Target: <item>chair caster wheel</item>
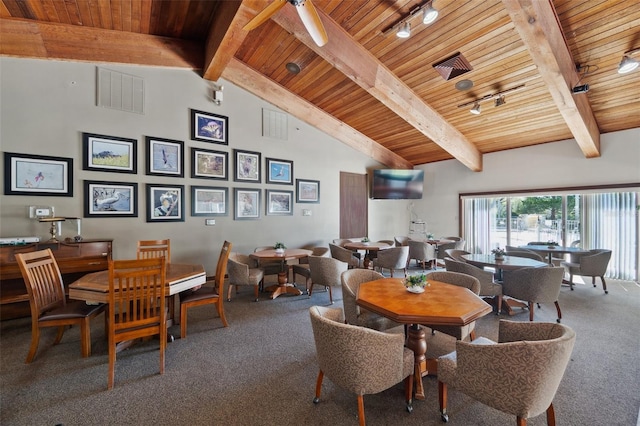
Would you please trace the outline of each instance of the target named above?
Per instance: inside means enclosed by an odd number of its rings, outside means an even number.
[[[175,341],[175,337],[173,335],[169,334],[167,336],[167,342],[169,342],[170,343]]]
[[[441,418],[442,422],[443,422],[447,423],[449,419],[447,414],[441,414]]]
[[[314,405],[315,404],[318,404],[320,402],[320,398],[319,397],[315,397],[313,400]]]
[[[561,319],[557,319],[556,321],[557,323],[561,323]]]
[[[412,413],[413,409],[413,408],[412,404],[407,404],[406,409],[408,413]]]
[[[607,290],[603,293],[608,294],[608,290]]]

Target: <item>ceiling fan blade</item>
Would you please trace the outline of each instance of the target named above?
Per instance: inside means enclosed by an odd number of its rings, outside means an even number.
[[[249,31],[256,28],[266,21],[279,10],[287,4],[287,0],[274,0],[273,2],[259,13],[243,27],[244,30]]]
[[[311,0],[306,0],[300,4],[296,5],[299,16],[305,27],[316,44],[321,47],[327,43],[328,37],[317,11]]]

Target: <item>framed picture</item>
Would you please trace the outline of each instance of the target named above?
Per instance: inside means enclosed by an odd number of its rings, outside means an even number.
[[[228,180],[228,153],[219,151],[207,150],[196,148],[191,148],[191,178],[202,178],[224,180]]]
[[[216,143],[228,145],[228,117],[191,109],[191,139],[199,141]]]
[[[224,187],[191,186],[191,216],[228,216],[228,188]]]
[[[266,158],[266,164],[267,174],[266,183],[284,184],[293,185],[293,161],[283,160],[282,159]]]
[[[310,180],[296,179],[296,203],[320,203],[320,182],[317,180]]]
[[[254,189],[234,188],[234,195],[235,201],[234,220],[254,220],[260,218],[260,189]]]
[[[110,136],[88,133],[82,133],[83,143],[83,170],[89,170],[115,172],[137,174],[137,140],[133,139]]]
[[[138,211],[137,204],[138,196],[138,183],[112,182],[108,182],[84,180],[84,217],[138,217]]]
[[[265,190],[266,194],[266,215],[293,215],[293,191]]]
[[[261,179],[260,167],[261,163],[261,154],[257,152],[245,151],[235,149],[233,150],[235,161],[235,172],[234,181],[260,183]]]
[[[183,165],[184,163],[184,144],[182,141],[158,138],[146,136],[147,149],[146,154],[146,175],[158,175],[165,176],[184,177]]]
[[[184,185],[179,185],[146,184],[147,210],[147,222],[171,222],[184,221]]]
[[[9,195],[60,196],[73,197],[73,158],[68,158],[4,152],[4,194]]]

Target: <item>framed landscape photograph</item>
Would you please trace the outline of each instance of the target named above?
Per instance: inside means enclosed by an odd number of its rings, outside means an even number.
[[[233,151],[235,162],[235,170],[234,181],[241,182],[261,183],[261,172],[260,168],[261,162],[261,154],[257,152],[245,151],[234,149]]]
[[[224,187],[191,186],[191,216],[228,216],[228,188]]]
[[[83,170],[105,171],[112,172],[137,174],[137,140],[133,139],[88,133],[82,133],[83,143]]]
[[[301,203],[320,203],[320,182],[317,180],[310,180],[296,179],[296,202]]]
[[[184,172],[183,168],[184,162],[184,143],[181,141],[146,136],[146,141],[147,146],[146,155],[146,175],[172,176],[177,177],[184,177]]]
[[[112,182],[108,182],[84,180],[84,217],[138,217],[138,183]]]
[[[191,139],[199,141],[216,143],[228,145],[228,117],[197,110],[191,108]]]
[[[62,196],[73,197],[73,159],[69,158],[4,152],[4,195]]]
[[[254,220],[260,218],[260,189],[254,189],[234,188],[234,220]]]
[[[224,180],[228,180],[228,153],[219,151],[201,149],[197,148],[191,148],[191,178],[200,178]]]
[[[184,221],[184,185],[179,185],[146,184],[146,188],[147,222],[175,222]]]
[[[293,185],[293,161],[283,160],[282,159],[266,158],[266,164],[267,174],[266,183],[284,184]]]
[[[265,190],[266,194],[266,215],[293,215],[293,191]]]

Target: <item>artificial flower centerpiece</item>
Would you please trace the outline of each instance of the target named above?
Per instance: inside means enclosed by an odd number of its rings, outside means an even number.
[[[361,242],[365,244],[366,246],[370,241],[368,237],[365,237],[361,239]]]
[[[554,248],[559,245],[556,241],[550,240],[547,241],[547,246],[550,248]]]
[[[418,292],[422,292],[418,290],[424,291],[424,288],[429,285],[426,278],[424,274],[414,275],[410,276],[405,279],[405,286],[409,291]]]
[[[506,254],[506,252],[505,250],[498,247],[498,248],[492,250],[491,253],[494,255],[495,259],[503,259]]]
[[[279,253],[284,253],[284,251],[286,248],[285,244],[281,242],[276,242],[274,246],[274,249]]]
[[[430,232],[428,233],[427,234],[427,239],[429,240],[433,240],[434,238],[434,234]]]

